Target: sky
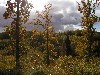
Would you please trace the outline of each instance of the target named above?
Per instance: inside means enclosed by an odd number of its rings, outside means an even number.
[[[52,9],[51,13],[52,17],[52,22],[54,26],[56,31],[62,31],[73,30],[80,29],[78,30],[82,29],[80,25],[82,13],[81,15],[78,10],[77,3],[78,2],[80,3],[81,0],[27,0],[32,3],[34,7],[32,10],[31,14],[30,19],[32,19],[36,16],[34,12],[37,10],[41,12],[43,9],[44,11],[44,5],[49,4],[47,3],[51,3],[52,5]],[[5,11],[5,5],[7,0],[0,0],[0,32],[2,32],[4,28],[2,28],[8,24],[10,24],[11,20],[11,19],[6,20],[2,18],[4,17],[2,16]],[[97,31],[100,31],[100,23],[95,23],[94,27],[95,27]],[[96,10],[96,15],[99,16],[100,16],[100,5]],[[30,25],[26,28],[29,30],[33,28],[32,27],[34,26]],[[13,3],[14,0],[12,0]]]

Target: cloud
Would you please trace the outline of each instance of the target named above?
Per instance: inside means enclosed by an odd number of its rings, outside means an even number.
[[[51,0],[50,3],[52,3],[53,10],[52,11],[53,20],[52,20],[54,25],[57,31],[58,30],[64,30],[65,24],[67,27],[66,31],[67,29],[72,30],[75,28],[71,25],[76,25],[80,23],[81,17],[81,16],[77,10],[77,6],[76,6],[75,2],[74,2],[67,0],[62,0],[64,1],[60,0],[62,1],[58,0],[60,1],[55,0]]]
[[[71,0],[51,0],[50,3],[52,3],[53,9],[52,13],[53,17],[53,21],[55,28],[59,29],[57,30],[71,30],[78,29],[82,29],[80,25],[82,24],[80,24],[81,22],[82,13],[81,15],[78,10],[78,5],[75,1]],[[99,16],[100,16],[99,11],[100,13],[100,6],[96,8],[96,15]],[[79,2],[80,4],[80,1]],[[66,29],[65,28],[66,26]]]
[[[71,24],[69,25],[64,25],[64,31],[73,30],[78,30],[76,29],[80,30],[83,29],[80,25],[80,23],[76,25]]]
[[[11,20],[12,19],[4,19],[3,15],[6,9],[4,6],[0,6],[0,10],[3,10],[1,11],[0,12],[0,27],[3,27],[9,24],[10,24]]]
[[[1,2],[0,0],[0,6],[5,6],[6,0],[2,0]]]

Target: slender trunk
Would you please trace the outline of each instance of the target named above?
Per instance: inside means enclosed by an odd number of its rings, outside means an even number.
[[[92,33],[91,29],[91,25],[90,27],[91,23],[87,23],[89,24],[88,31],[88,36],[87,37],[89,45],[88,44],[88,48],[89,52],[88,50],[89,56],[91,56],[91,50],[92,42],[91,37],[92,39],[91,33]],[[90,3],[89,0],[88,1],[88,7],[89,11],[88,9],[88,14],[87,18],[90,17],[91,11],[90,7]]]
[[[19,50],[20,52],[19,45],[19,0],[17,0],[17,15],[16,28],[16,68],[19,69],[20,68],[19,57],[20,59],[20,55],[19,52],[20,54]]]
[[[89,58],[92,54],[92,47],[94,40],[93,42],[93,38],[95,31],[94,27],[93,29],[93,24],[89,22],[88,25],[89,23],[88,30],[88,38],[87,36],[88,40],[88,44],[89,43],[88,49],[89,51],[88,50]],[[88,12],[88,16],[86,17],[91,17],[91,10],[90,5],[91,7],[89,0],[88,1],[88,10],[89,8]]]
[[[49,56],[48,44],[48,40],[49,42],[48,37],[49,39],[48,34],[48,24],[47,26],[47,65],[51,64],[50,63]]]

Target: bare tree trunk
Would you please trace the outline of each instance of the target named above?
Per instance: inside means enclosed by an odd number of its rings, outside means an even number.
[[[49,56],[48,44],[48,40],[49,42],[48,37],[49,39],[48,34],[48,24],[47,26],[47,65],[51,64],[50,63]]]
[[[19,45],[19,0],[17,0],[17,14],[16,27],[16,68],[19,69],[20,68],[19,57],[20,59],[20,54],[19,50],[20,52]]]

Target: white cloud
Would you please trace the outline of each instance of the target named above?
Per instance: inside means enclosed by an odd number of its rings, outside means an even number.
[[[80,25],[76,24],[78,25],[69,24],[71,25],[63,25],[64,29],[64,31],[71,30],[78,30],[76,29],[81,30],[83,29]]]
[[[4,6],[5,8],[6,1],[4,0],[0,0],[0,6]]]
[[[64,31],[70,30],[74,30],[74,28],[72,24],[68,25],[63,25],[64,29]]]
[[[59,14],[63,14],[63,10],[61,10],[57,12]],[[56,14],[57,13],[55,13],[55,14]]]
[[[76,30],[79,29],[77,30],[82,30],[83,28],[81,26],[77,25],[73,25],[75,31]]]

